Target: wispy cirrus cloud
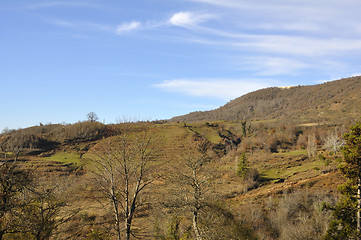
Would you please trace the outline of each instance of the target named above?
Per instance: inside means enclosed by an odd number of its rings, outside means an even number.
[[[315,65],[301,60],[283,57],[262,56],[258,56],[254,57],[252,56],[250,57],[245,57],[239,60],[233,60],[235,66],[240,68],[239,70],[247,71],[252,70],[258,75],[263,76],[274,76],[287,74],[290,75],[295,75],[302,71],[306,69],[311,69],[315,67]]]
[[[64,7],[78,7],[97,8],[101,6],[93,3],[82,1],[39,1],[41,2],[34,3],[29,5],[28,8],[32,10],[42,9],[45,8]]]
[[[236,49],[245,49],[259,53],[275,53],[287,55],[315,57],[324,56],[337,56],[346,54],[352,51],[361,51],[361,29],[360,25],[361,17],[357,12],[361,5],[360,1],[352,0],[345,2],[341,2],[334,0],[329,0],[326,5],[325,0],[316,0],[305,4],[302,0],[290,1],[279,0],[271,1],[263,0],[257,1],[235,0],[189,0],[191,1],[216,7],[214,11],[223,13],[221,20],[226,23],[227,30],[212,25],[202,28],[202,33],[210,34],[214,37],[210,37],[199,34],[190,41],[203,39],[203,42],[213,44],[232,47]]]
[[[105,32],[114,33],[117,35],[122,35],[120,34],[136,30],[141,28],[142,26],[141,22],[135,21],[127,22],[120,24],[116,26],[113,26],[109,24],[101,24],[92,22],[84,21],[73,21],[57,19],[46,19],[45,21],[53,25],[80,30],[81,31],[101,31]]]
[[[318,19],[322,19],[336,16],[333,14],[340,13],[346,9],[358,12],[357,7],[361,6],[361,2],[356,0],[350,0],[346,2],[341,2],[337,0],[331,0],[327,1],[321,0],[316,0],[306,3],[302,0],[289,1],[281,0],[267,1],[269,0],[260,0],[256,1],[240,0],[189,0],[189,1],[201,3],[225,8],[232,9],[238,12],[243,10],[248,12],[242,12],[245,14],[252,14],[254,11],[263,13],[265,15],[260,17],[262,19],[265,17],[271,16],[275,19],[294,18],[294,21],[301,20],[297,17],[302,17],[301,21],[308,18],[313,20]],[[346,15],[349,13],[343,13]]]
[[[163,20],[149,20],[145,22],[136,21],[126,22],[121,24],[117,26],[116,30],[116,34],[119,35],[123,33],[141,29],[144,30],[151,30],[162,29],[171,26],[175,26],[189,29],[193,29],[200,28],[198,25],[209,20],[215,17],[214,15],[202,13],[190,12],[186,12],[179,12],[175,13],[165,21]]]
[[[70,28],[82,31],[100,31],[109,32],[113,31],[114,28],[111,26],[105,24],[101,24],[93,22],[85,21],[73,21],[58,19],[45,19],[44,21],[53,25],[54,25],[62,27]]]
[[[205,3],[214,5],[219,6],[227,7],[232,8],[239,8],[246,5],[245,3],[241,1],[225,0],[220,1],[216,0],[191,0],[189,1]]]
[[[228,32],[221,30],[203,27],[198,29],[199,30],[199,34],[191,36],[186,36],[182,38],[182,40],[206,45],[216,45],[240,51],[254,52],[249,55],[259,54],[263,55],[268,54],[276,54],[295,57],[298,56],[314,58],[312,57],[337,56],[344,55],[348,53],[355,53],[355,51],[361,52],[361,40],[358,38],[353,38],[331,37],[333,38],[310,36],[292,36],[280,34],[265,34],[261,33],[257,34],[249,34]]]
[[[217,98],[223,100],[230,100],[245,94],[249,92],[270,86],[260,79],[175,79],[173,80],[166,80],[161,83],[152,86],[165,91],[179,93],[191,96],[200,97],[206,97]]]
[[[349,51],[361,51],[361,40],[352,38],[331,38],[308,36],[299,36],[273,35],[266,35],[260,34],[258,35],[249,35],[243,38],[233,38],[229,44],[236,47],[245,48],[252,48],[254,51],[283,54],[288,54],[300,56],[308,56],[310,57],[328,55],[336,55],[341,52],[343,53]]]
[[[188,28],[192,28],[203,22],[204,22],[212,18],[214,18],[214,15],[201,13],[189,12],[177,12],[170,17],[169,22],[173,25],[180,27]]]
[[[129,22],[123,23],[117,26],[116,30],[116,34],[119,35],[123,33],[135,30],[140,28],[141,27],[141,23],[138,21],[131,21],[133,22]]]
[[[327,58],[341,65],[348,56],[356,53],[361,55],[361,16],[357,13],[361,6],[361,2],[354,0],[343,2],[335,1],[316,0],[306,4],[301,0],[290,1],[282,0],[269,1],[265,0],[254,1],[242,0],[187,0],[198,4],[197,11],[187,10],[175,12],[171,15],[163,14],[164,18],[144,20],[142,17],[130,22],[126,20],[117,25],[113,23],[106,25],[85,22],[53,20],[54,25],[82,30],[97,30],[106,31],[116,35],[120,35],[134,31],[147,31],[147,37],[152,39],[175,40],[187,41],[198,45],[209,45],[210,49],[222,49],[228,51],[233,58],[242,57],[240,61],[226,63],[230,65],[236,65],[241,70],[253,71],[253,76],[271,76],[300,74],[305,71],[317,69],[324,72],[335,71],[325,60]],[[45,1],[33,6],[39,8],[64,6],[71,7],[93,7],[97,6],[80,0],[70,1],[54,1]],[[352,60],[345,64],[352,65]],[[180,27],[183,31],[178,31]]]

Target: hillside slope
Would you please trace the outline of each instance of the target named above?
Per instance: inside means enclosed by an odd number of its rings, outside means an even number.
[[[320,239],[326,229],[330,214],[327,210],[318,211],[325,202],[332,204],[337,200],[337,186],[345,181],[337,169],[338,161],[341,157],[341,153],[328,150],[326,143],[331,132],[339,136],[350,127],[342,124],[313,126],[283,125],[270,121],[270,124],[256,123],[249,124],[245,133],[241,122],[226,122],[180,123],[154,123],[146,122],[105,125],[97,122],[81,122],[65,125],[60,124],[35,126],[26,129],[12,130],[0,135],[0,164],[9,161],[35,175],[37,183],[51,186],[65,196],[69,211],[80,212],[59,230],[64,237],[58,239],[73,239],[76,234],[78,239],[102,239],[97,234],[101,236],[109,236],[115,232],[110,229],[113,225],[112,211],[101,194],[101,186],[95,177],[96,172],[93,160],[100,160],[94,153],[102,149],[104,153],[108,153],[106,146],[111,143],[117,144],[120,135],[127,136],[130,141],[140,136],[150,136],[154,141],[151,151],[155,153],[155,158],[149,165],[147,176],[152,182],[143,193],[141,201],[146,203],[137,211],[134,221],[134,229],[140,229],[145,236],[140,239],[171,239],[169,231],[176,219],[176,228],[173,235],[180,239],[184,232],[190,232],[189,227],[192,220],[189,206],[178,203],[179,196],[191,197],[194,191],[190,176],[194,174],[190,160],[200,161],[188,146],[204,142],[202,151],[207,150],[207,161],[198,166],[197,175],[202,181],[202,195],[207,207],[199,216],[206,220],[211,219],[210,225],[221,237],[215,238],[213,234],[209,239],[252,239],[243,235],[254,234],[260,239]],[[227,236],[236,232],[229,228],[230,224],[219,217],[227,216],[244,231],[236,237]],[[307,149],[309,142],[308,136],[312,136],[316,147],[313,158]],[[245,159],[247,177],[242,177],[239,173],[240,158]],[[299,238],[294,237],[295,229],[301,229]],[[64,211],[60,218],[68,213]]]
[[[325,83],[323,84],[307,86],[298,86],[287,88],[282,88],[274,87],[260,90],[250,93],[231,101],[225,105],[217,109],[203,112],[195,112],[182,116],[174,117],[169,121],[182,121],[186,122],[205,121],[215,121],[224,120],[228,121],[245,120],[285,119],[290,121],[295,120],[300,123],[305,122],[313,122],[330,121],[342,118],[358,118],[361,114],[361,100],[360,96],[361,90],[361,77],[359,76]]]

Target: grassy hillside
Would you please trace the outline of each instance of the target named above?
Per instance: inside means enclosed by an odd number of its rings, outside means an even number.
[[[33,188],[29,194],[40,191],[45,192],[44,198],[30,201],[31,212],[19,219],[22,204],[15,210],[1,216],[10,216],[13,211],[17,213],[11,221],[6,218],[6,223],[21,222],[31,216],[35,220],[39,202],[46,206],[56,203],[53,221],[60,224],[52,230],[52,239],[115,239],[114,212],[107,196],[101,194],[104,189],[112,189],[109,184],[115,181],[122,190],[121,178],[113,179],[99,183],[96,179],[103,173],[97,162],[124,156],[138,157],[153,154],[142,183],[148,183],[138,203],[139,208],[134,215],[133,232],[142,239],[195,239],[194,214],[196,209],[202,234],[210,239],[321,239],[327,228],[331,212],[322,206],[326,203],[332,206],[339,197],[337,186],[345,182],[337,167],[343,158],[339,148],[343,143],[342,136],[361,117],[361,76],[317,85],[286,88],[268,88],[251,93],[234,100],[214,111],[193,113],[164,122],[146,122],[105,125],[98,122],[81,122],[66,125],[58,124],[36,126],[24,129],[6,131],[0,135],[0,166],[2,173],[16,166],[17,175],[23,171],[34,177],[28,188]],[[23,229],[19,224],[9,226],[10,231],[5,239],[33,239],[29,229]],[[133,152],[142,145],[148,137],[153,140],[148,151]],[[122,162],[111,162],[105,173],[115,168],[127,165]],[[19,199],[25,199],[24,189],[19,190]],[[120,199],[126,191],[110,199]],[[130,153],[116,152],[123,147]],[[123,225],[126,215],[119,215]],[[138,166],[140,160],[128,166]],[[23,226],[33,226],[28,222],[24,222]],[[118,168],[116,174],[124,174]],[[5,229],[0,220],[0,229]]]
[[[2,147],[1,160],[15,158],[15,150],[19,149],[18,163],[25,169],[31,169],[38,177],[39,181],[52,182],[56,179],[57,184],[62,185],[68,199],[70,209],[80,209],[79,213],[59,230],[68,234],[77,234],[77,239],[91,239],[98,234],[101,239],[113,239],[111,227],[107,222],[112,218],[109,206],[105,207],[95,197],[98,193],[91,173],[94,169],[94,151],[115,142],[123,134],[127,134],[131,140],[145,132],[156,142],[154,149],[157,154],[149,170],[154,181],[147,189],[143,197],[147,207],[138,213],[133,225],[142,230],[143,239],[170,239],[171,235],[193,240],[194,235],[189,229],[191,219],[187,208],[173,208],[168,205],[180,196],[177,190],[186,188],[176,177],[180,173],[185,174],[187,167],[182,160],[185,155],[190,154],[188,146],[198,142],[205,142],[210,160],[204,165],[199,173],[206,181],[204,199],[213,207],[207,210],[207,215],[201,215],[208,221],[218,216],[231,216],[235,228],[214,232],[209,228],[206,232],[216,239],[233,238],[228,234],[241,231],[237,239],[251,238],[266,239],[304,239],[305,234],[298,238],[291,229],[305,228],[310,239],[319,239],[326,228],[330,213],[319,209],[315,210],[316,205],[325,202],[334,203],[338,197],[337,186],[344,181],[337,170],[340,152],[334,153],[327,144],[328,136],[335,133],[339,139],[352,122],[327,125],[284,124],[276,121],[248,121],[245,126],[240,122],[220,121],[216,122],[180,123],[144,123],[108,125],[86,122],[69,125],[60,125],[40,126],[9,132],[2,135],[0,143]],[[247,175],[243,178],[236,173],[239,160],[244,154],[247,159]],[[309,146],[311,138],[317,149],[310,151]],[[300,220],[300,215],[310,220],[307,224]],[[173,234],[168,229],[178,226]],[[216,222],[208,222],[209,226],[217,226]],[[217,218],[218,224],[226,220]],[[72,224],[76,224],[79,228],[71,228]],[[291,220],[292,225],[285,224]]]
[[[286,88],[269,88],[260,90],[250,93],[231,101],[225,105],[215,110],[202,112],[195,112],[182,116],[172,118],[171,121],[189,122],[202,121],[217,121],[224,120],[228,121],[247,120],[258,120],[281,119],[297,122],[331,122],[335,119],[352,119],[359,118],[361,114],[361,100],[360,96],[361,88],[361,77],[353,77],[345,79],[329,82],[323,84],[308,86],[298,86]]]

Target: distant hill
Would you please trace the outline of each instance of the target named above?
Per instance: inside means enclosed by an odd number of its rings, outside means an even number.
[[[331,121],[341,119],[359,118],[361,115],[361,76],[328,82],[323,84],[306,86],[299,86],[283,88],[275,87],[263,89],[250,93],[231,101],[225,105],[215,110],[200,112],[193,112],[189,114],[172,118],[170,121],[182,121],[186,122],[207,121],[218,121],[223,120],[227,121],[248,120],[288,119],[288,121],[307,122],[312,122]]]

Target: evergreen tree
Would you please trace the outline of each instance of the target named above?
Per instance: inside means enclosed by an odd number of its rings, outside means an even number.
[[[343,148],[344,161],[340,168],[345,177],[348,179],[347,183],[340,187],[342,196],[340,200],[333,209],[333,217],[329,224],[329,228],[325,236],[325,239],[361,239],[360,228],[360,210],[361,200],[360,201],[361,186],[361,123],[358,123],[352,127],[350,133],[345,134],[344,137],[346,144]]]
[[[245,138],[247,134],[246,130],[247,122],[247,121],[245,120],[241,122],[242,128],[242,133]]]
[[[249,170],[248,162],[247,161],[246,152],[243,152],[238,163],[237,168],[237,175],[241,177],[243,178],[241,179],[245,179],[248,174]]]

